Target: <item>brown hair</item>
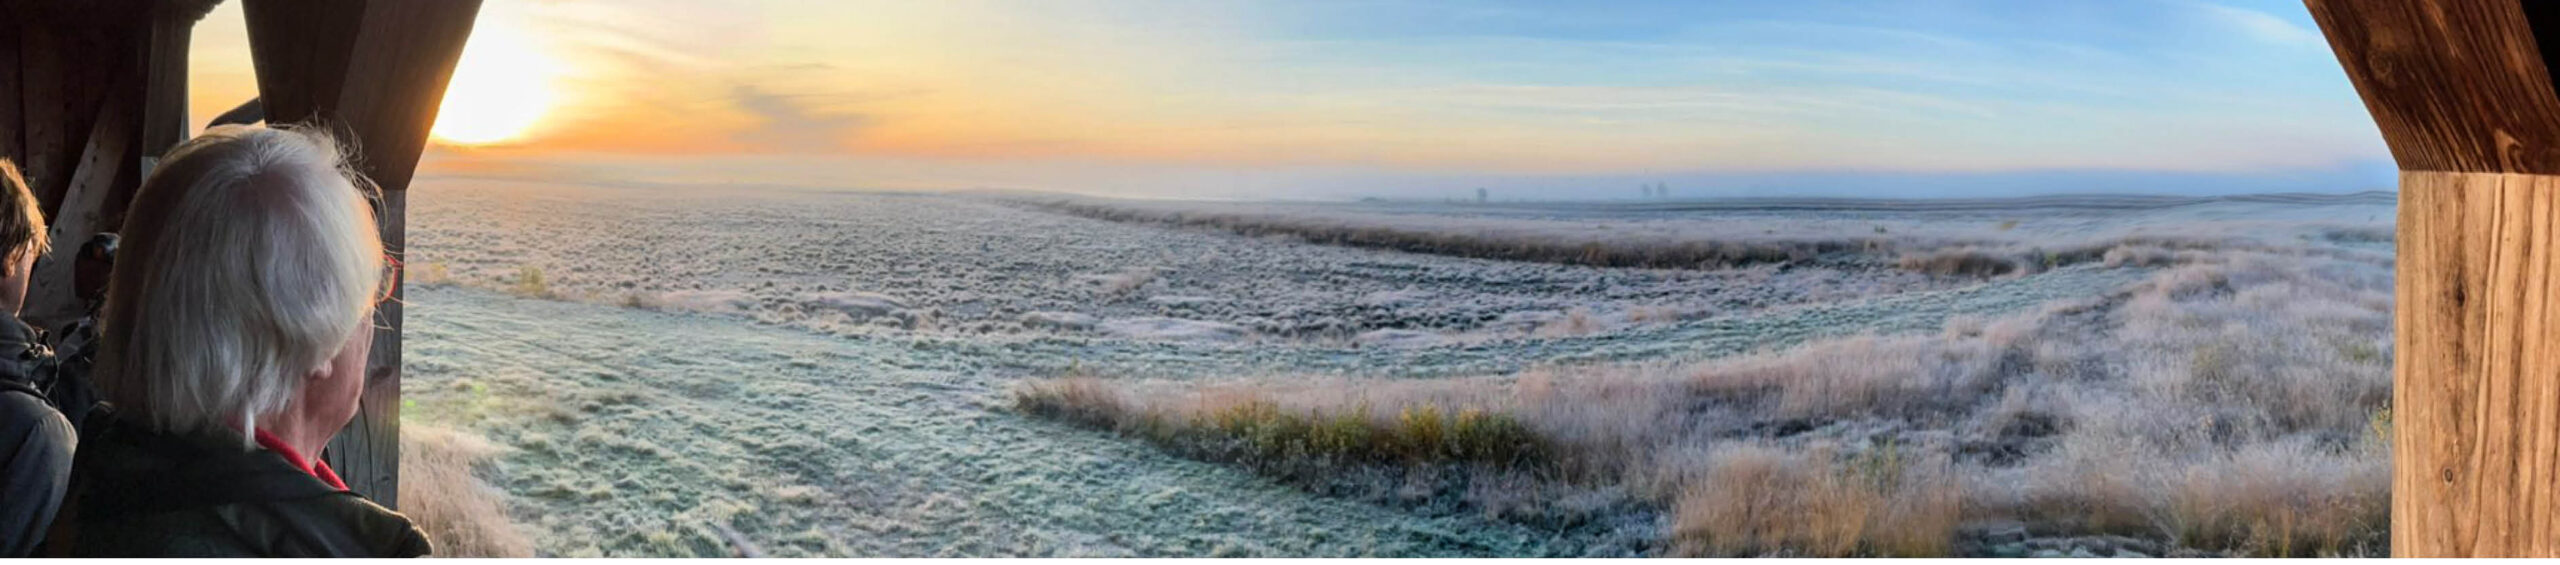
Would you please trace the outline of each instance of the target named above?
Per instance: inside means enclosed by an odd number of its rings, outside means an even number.
[[[50,238],[40,204],[14,164],[6,159],[0,159],[0,261],[0,276],[11,275],[7,271],[19,259],[29,256],[41,256],[50,251]]]

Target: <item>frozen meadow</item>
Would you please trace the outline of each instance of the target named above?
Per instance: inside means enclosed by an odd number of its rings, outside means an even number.
[[[456,432],[500,504],[456,514],[508,519],[534,552],[552,555],[1505,555],[2206,553],[2374,553],[2370,481],[2388,461],[2367,428],[2387,417],[2392,199],[2387,195],[2197,199],[2076,197],[1929,205],[1892,201],[1562,204],[1357,203],[1264,205],[1119,201],[1004,194],[955,195],[598,187],[451,179],[422,181],[412,198],[405,423]],[[1906,531],[1908,522],[1946,523],[1945,531]],[[1750,489],[1799,495],[1736,498]]]

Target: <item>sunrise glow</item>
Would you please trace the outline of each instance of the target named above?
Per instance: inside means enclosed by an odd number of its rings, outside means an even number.
[[[1287,2],[752,0],[717,2],[486,0],[446,94],[428,160],[580,175],[906,189],[1012,187],[1136,194],[1354,196],[1374,193],[1471,198],[1477,189],[1561,197],[1661,182],[1744,191],[1929,191],[1973,194],[2173,186],[2199,191],[2275,191],[2389,185],[2395,173],[2370,119],[2298,0],[2057,3],[2033,14],[1900,2],[1598,1],[1566,11],[1533,3]],[[189,93],[195,115],[217,115],[258,95],[238,2],[220,4],[195,30]]]
[[[451,79],[431,133],[436,140],[457,145],[490,145],[517,141],[527,135],[557,103],[557,81],[563,66],[514,19],[504,11],[491,10],[481,17]]]

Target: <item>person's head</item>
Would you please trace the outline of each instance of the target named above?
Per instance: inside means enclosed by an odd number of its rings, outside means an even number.
[[[354,415],[372,334],[372,313],[385,280],[385,258],[372,209],[370,184],[347,168],[333,139],[314,130],[221,125],[174,148],[143,183],[126,215],[116,269],[112,271],[100,324],[100,350],[94,383],[120,414],[162,431],[184,433],[237,433],[245,444],[264,421],[284,415],[333,432]]]
[[[38,201],[14,164],[5,159],[0,159],[0,313],[15,315],[21,311],[31,278],[33,263],[50,249],[48,230]]]

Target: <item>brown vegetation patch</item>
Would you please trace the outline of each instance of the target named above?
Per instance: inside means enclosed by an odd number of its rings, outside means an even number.
[[[1878,556],[1923,557],[1949,555],[1961,516],[1962,490],[1950,487],[1953,467],[1944,457],[1926,457],[1916,461],[1891,448],[1841,458],[1743,443],[1721,449],[1705,476],[1679,494],[1674,512],[1673,546],[1676,553],[1694,556],[1746,556],[1776,554],[1821,557]]]
[[[1252,236],[1282,236],[1317,244],[1383,249],[1449,256],[1604,267],[1679,269],[1720,269],[1804,262],[1832,256],[1939,276],[1990,277],[2032,273],[2102,261],[2108,266],[2167,266],[2199,257],[2179,252],[2267,248],[2267,244],[2229,235],[2169,235],[2132,233],[2045,242],[2011,233],[2017,221],[2003,222],[1992,234],[1897,233],[1876,225],[1871,234],[1696,234],[1628,233],[1582,234],[1486,226],[1400,226],[1379,221],[1062,200],[1027,202],[1038,209],[1107,221],[1205,228]],[[2312,230],[2320,240],[2332,242],[2388,241],[2387,229],[2331,226]]]
[[[1308,462],[1335,471],[1426,462],[1494,463],[1549,482],[1629,496],[1636,507],[1671,517],[1660,549],[1686,555],[1938,555],[1998,552],[1966,537],[1964,524],[2015,520],[2042,536],[2125,536],[2192,553],[2254,555],[2376,555],[2387,550],[2388,446],[2373,424],[2389,399],[2389,265],[2328,254],[2185,250],[2187,260],[2107,297],[2056,302],[2037,312],[1997,319],[1956,318],[1936,335],[1864,335],[1814,342],[1790,349],[1694,363],[1549,367],[1507,377],[1425,380],[1306,378],[1198,386],[1084,376],[1029,383],[1014,397],[1021,411],[1113,430],[1197,454],[1300,474]]]
[[[1484,230],[1462,232],[1403,228],[1289,217],[1203,211],[1156,210],[1069,201],[1051,201],[1037,204],[1043,209],[1100,220],[1216,229],[1248,236],[1284,236],[1318,244],[1384,249],[1449,256],[1608,267],[1708,269],[1802,261],[1828,254],[1876,252],[1892,247],[1888,238],[1842,238],[1693,240],[1639,237],[1598,240],[1555,237],[1551,234],[1519,233]]]
[[[507,513],[504,495],[475,477],[472,471],[496,454],[496,448],[479,439],[448,430],[411,423],[401,426],[400,493],[401,511],[426,532],[437,557],[534,557],[533,545]]]

